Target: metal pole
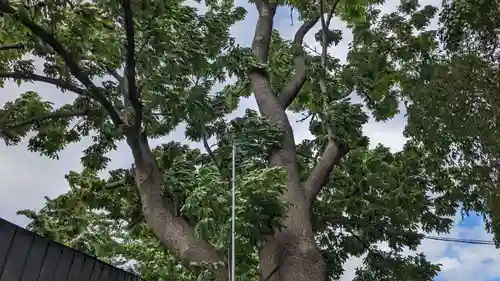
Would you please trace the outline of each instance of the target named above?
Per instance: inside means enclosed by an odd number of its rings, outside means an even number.
[[[236,171],[235,167],[236,157],[236,146],[234,141],[233,140],[232,151],[232,218],[231,222],[232,222],[231,245],[231,281],[236,281],[235,276],[236,259],[235,256],[236,251],[235,250],[235,238],[236,232],[235,228],[236,210]]]

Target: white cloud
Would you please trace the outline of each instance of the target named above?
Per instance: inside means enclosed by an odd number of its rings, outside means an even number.
[[[27,208],[38,208],[42,206],[44,196],[54,197],[68,189],[63,176],[71,170],[79,170],[81,152],[89,143],[83,142],[68,147],[60,156],[59,160],[51,160],[26,151],[26,142],[16,147],[7,147],[0,142],[0,170],[3,174],[0,178],[0,217],[24,226],[28,221],[15,215],[16,210]],[[494,265],[500,264],[500,257],[497,250],[492,246],[454,244],[429,240],[425,240],[419,249],[427,255],[431,261],[442,263],[444,268],[438,279],[448,281],[486,281],[500,277],[500,267]],[[401,149],[404,143],[402,133],[405,123],[405,117],[401,115],[385,123],[377,123],[372,121],[364,127],[364,132],[372,139],[372,146],[381,143],[396,151]],[[7,83],[5,87],[0,90],[0,105],[14,98],[26,90],[35,90],[46,98],[59,103],[69,102],[73,97],[61,93],[53,87],[39,84],[25,84],[20,88],[14,83]],[[242,45],[249,45],[256,18],[255,9],[245,2],[241,4],[249,10],[247,18],[231,30]],[[297,20],[291,27],[288,10],[279,10],[275,23],[285,38],[291,39],[300,24]],[[461,227],[455,227],[449,236],[481,239],[492,239],[485,232],[482,224],[473,228]],[[334,20],[332,24],[335,28],[344,30],[344,41],[332,50],[332,54],[344,60],[347,54],[349,41],[352,37],[346,29],[345,24],[338,20]],[[110,154],[113,168],[130,166],[131,157],[126,145],[121,145],[118,150]],[[301,116],[297,115],[289,115],[295,131],[297,141],[310,137],[306,124],[295,124]],[[341,281],[350,281],[354,276],[355,269],[360,263],[360,259],[351,259],[344,266],[346,272]],[[185,136],[180,128],[162,141],[176,140],[182,142]],[[243,112],[246,107],[256,109],[256,103],[252,98],[242,101],[239,113]],[[309,46],[319,48],[313,39],[313,31],[305,38]],[[385,11],[393,11],[397,0],[389,0],[385,6]],[[425,4],[433,4],[435,0],[424,0]],[[457,216],[456,221],[461,221]]]
[[[460,265],[460,263],[458,259],[456,258],[442,257],[444,258],[439,259],[438,263],[442,265],[441,267],[441,271],[444,273],[449,272],[447,271],[453,270],[459,267]]]

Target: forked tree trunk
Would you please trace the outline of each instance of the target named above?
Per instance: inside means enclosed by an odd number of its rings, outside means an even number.
[[[269,153],[269,166],[280,166],[285,168],[287,172],[287,187],[281,197],[283,201],[289,204],[289,208],[282,222],[284,228],[280,231],[276,231],[273,238],[268,237],[260,251],[261,276],[265,279],[272,273],[272,267],[279,267],[279,272],[269,280],[278,281],[323,281],[327,280],[326,271],[326,264],[315,240],[311,222],[311,204],[315,196],[328,177],[331,171],[325,168],[333,167],[333,158],[325,157],[318,169],[315,168],[310,178],[318,180],[308,181],[305,186],[299,178],[296,149],[292,128],[285,112],[286,108],[298,94],[306,78],[306,68],[303,54],[299,54],[295,59],[295,73],[283,92],[278,95],[273,92],[269,78],[264,69],[252,69],[249,74],[251,89],[255,96],[261,115],[280,127],[285,133],[281,149]],[[259,14],[251,49],[260,63],[267,63],[274,16],[278,5],[264,1],[255,1]],[[294,47],[301,47],[302,41],[307,32],[315,25],[319,17],[306,21],[298,31],[294,39]],[[266,258],[267,254],[275,254],[270,256]]]
[[[146,221],[160,241],[181,260],[184,265],[188,266],[193,263],[202,264],[211,264],[220,263],[223,259],[219,257],[214,247],[205,241],[196,237],[193,228],[181,217],[177,216],[173,202],[169,201],[161,192],[164,183],[163,174],[158,168],[154,156],[145,139],[128,141],[134,156],[136,175],[136,183],[138,187],[141,199],[143,211]],[[278,271],[271,276],[267,281],[326,281],[326,266],[322,256],[318,249],[313,236],[309,209],[303,192],[286,192],[283,199],[292,203],[287,216],[283,221],[285,228],[282,232],[276,232],[274,236],[268,236],[260,252],[261,276],[265,278],[278,265]],[[292,172],[288,177],[289,183],[288,190],[304,190],[298,181],[297,174]],[[223,281],[229,280],[227,267],[223,266],[213,272],[217,279]]]
[[[271,151],[269,157],[269,167],[282,166],[287,172],[287,186],[280,199],[288,204],[289,208],[282,222],[284,228],[265,238],[259,254],[261,281],[327,281],[326,264],[315,240],[311,222],[311,204],[326,181],[335,163],[341,157],[337,144],[330,140],[322,156],[306,182],[302,183],[299,178],[295,141],[290,123],[285,112],[286,108],[298,94],[306,79],[306,69],[304,56],[299,54],[295,59],[295,74],[283,92],[278,95],[273,93],[269,78],[264,69],[252,69],[248,74],[252,91],[255,96],[261,115],[282,129],[286,133],[280,150]],[[136,179],[143,207],[143,212],[147,222],[161,242],[173,252],[186,266],[191,263],[204,264],[220,263],[223,259],[219,257],[213,246],[194,235],[193,229],[183,218],[176,216],[173,202],[166,200],[161,193],[164,180],[145,138],[137,137],[132,134],[127,140],[132,151],[136,168]],[[267,63],[270,42],[274,17],[277,5],[259,0],[255,0],[259,16],[251,49],[259,62]],[[294,46],[300,47],[304,37],[318,20],[319,16],[304,23],[298,31],[294,39]],[[229,280],[227,266],[213,270],[216,278],[221,281]]]

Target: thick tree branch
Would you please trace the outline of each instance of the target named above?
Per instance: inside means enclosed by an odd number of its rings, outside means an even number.
[[[122,0],[122,6],[124,13],[124,20],[126,35],[126,60],[125,71],[124,76],[126,77],[125,90],[128,94],[128,98],[135,112],[135,119],[134,126],[136,132],[140,132],[141,128],[142,110],[142,105],[140,101],[140,95],[136,80],[135,50],[135,32],[133,22],[133,15],[131,5],[131,0]]]
[[[107,66],[105,67],[109,74],[112,76],[121,84],[123,80],[123,76],[122,78],[121,76],[116,70],[109,66]]]
[[[310,206],[317,196],[323,186],[328,182],[329,178],[334,166],[339,163],[342,157],[347,154],[348,150],[347,145],[341,144],[337,144],[337,142],[331,139],[325,148],[321,157],[311,173],[305,183],[307,201]]]
[[[194,264],[198,266],[220,264],[223,260],[212,245],[195,234],[194,228],[182,217],[178,215],[173,198],[169,198],[163,195],[161,188],[164,183],[164,173],[158,169],[155,158],[150,148],[146,138],[132,138],[128,137],[127,141],[132,151],[136,170],[135,175],[135,179],[141,199],[142,208],[142,212],[148,225],[153,231],[157,237],[171,252],[177,256],[184,265],[189,266]],[[229,281],[228,270],[226,266],[220,266],[212,271],[215,277],[221,281]]]
[[[254,68],[249,71],[249,77],[251,89],[254,94],[261,115],[268,119],[286,132],[286,136],[283,141],[283,147],[278,151],[272,152],[269,158],[269,166],[282,166],[287,169],[290,177],[290,181],[295,182],[298,178],[298,170],[296,158],[295,143],[293,136],[293,131],[285,111],[279,99],[273,92],[268,75],[264,69]],[[264,1],[257,1],[256,4],[258,8],[259,15],[252,44],[252,51],[259,63],[267,64],[268,60],[269,49],[273,25],[273,19],[276,12],[277,4]],[[301,191],[294,190],[298,192],[303,192],[302,188]],[[297,198],[303,195],[301,193]]]
[[[256,1],[256,4],[258,9],[259,15],[254,36],[252,44],[252,50],[259,61],[264,63],[267,62],[268,58],[270,42],[273,25],[274,16],[276,12],[276,4],[267,3]]]
[[[335,10],[340,0],[337,0],[332,6],[325,21],[323,9],[323,2],[321,1],[320,5],[321,9],[320,14],[305,22],[302,25],[296,33],[292,44],[293,50],[298,53],[294,59],[295,72],[291,79],[287,84],[287,85],[279,95],[281,101],[286,109],[293,101],[300,91],[307,78],[307,68],[305,58],[305,54],[302,48],[303,40],[306,35],[310,30],[318,21],[321,18],[323,28],[327,27],[329,26]]]
[[[6,13],[11,15],[52,48],[63,60],[73,76],[74,76],[89,90],[92,97],[100,103],[108,113],[115,125],[122,125],[123,123],[118,113],[110,102],[103,94],[99,88],[92,82],[87,74],[81,69],[76,61],[61,43],[50,33],[44,30],[44,28],[34,22],[25,14],[17,12],[14,8],[9,5],[7,0],[0,0],[0,12]]]
[[[76,112],[68,111],[59,111],[48,113],[12,123],[6,123],[0,124],[0,132],[5,130],[14,129],[27,125],[33,124],[39,122],[45,121],[51,119],[68,118],[86,116],[91,112],[87,110],[85,111],[74,111]]]
[[[0,51],[5,50],[24,49],[22,48],[24,48],[24,44],[20,43],[12,43],[14,44],[10,44],[0,45]]]
[[[307,68],[305,58],[305,54],[302,48],[303,40],[305,36],[310,30],[319,20],[319,16],[315,16],[315,17],[303,23],[295,35],[292,45],[293,50],[298,53],[294,59],[295,72],[291,79],[283,90],[279,96],[284,108],[287,108],[298,94],[306,80],[307,74]]]
[[[25,80],[42,82],[54,85],[61,89],[73,92],[79,95],[86,95],[86,90],[78,87],[66,81],[62,80],[39,75],[33,73],[13,72],[0,71],[0,78],[20,79]]]
[[[263,116],[272,120],[276,123],[284,123],[284,110],[280,110],[282,107],[279,101],[273,92],[268,75],[264,69],[255,68],[250,70],[248,75],[249,77],[251,89],[253,91],[260,111]],[[256,5],[259,12],[259,15],[252,44],[252,51],[258,61],[259,62],[265,64],[268,60],[269,49],[273,25],[273,21],[276,10],[276,4],[272,4],[262,1],[256,1]]]

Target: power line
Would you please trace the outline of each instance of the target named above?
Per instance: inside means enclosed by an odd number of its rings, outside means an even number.
[[[427,235],[422,233],[418,234],[424,239],[439,241],[444,242],[461,243],[466,244],[489,245],[496,246],[495,242],[491,240],[469,239],[461,238],[447,237]],[[374,223],[364,222],[352,220],[345,220],[343,219],[338,222],[345,224],[349,224],[363,226],[370,226],[379,228],[397,235],[400,234],[404,234],[403,232],[395,230],[393,227],[385,223]]]
[[[438,241],[448,242],[459,243],[469,244],[486,245],[491,245],[495,246],[495,245],[494,241],[488,240],[469,239],[459,238],[445,237],[435,236],[423,235],[423,238],[426,239]]]

